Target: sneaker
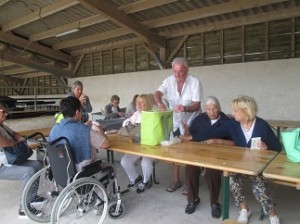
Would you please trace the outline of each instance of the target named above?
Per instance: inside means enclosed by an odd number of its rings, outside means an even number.
[[[48,199],[40,196],[35,196],[33,200],[31,201],[30,206],[31,207],[32,207],[39,210],[43,207],[44,204],[48,202]]]
[[[276,214],[275,216],[271,216],[269,217],[270,221],[270,224],[280,224],[280,221],[278,216]]]
[[[141,183],[143,179],[141,175],[139,175],[135,180],[135,181],[128,184],[127,186],[128,188],[132,188],[136,187],[139,183]]]
[[[145,191],[148,187],[148,183],[142,183],[138,184],[136,191],[136,193],[141,193]]]
[[[40,210],[38,210],[33,207],[29,206],[29,210],[30,212],[38,217],[41,217],[42,213],[42,211]],[[23,209],[19,209],[19,213],[18,214],[20,218],[22,218],[27,217]]]
[[[238,218],[238,222],[242,224],[247,224],[248,222],[249,217],[251,216],[251,211],[249,210],[248,212],[247,209],[243,209],[239,212],[240,214]]]
[[[19,209],[19,212],[18,213],[19,217],[23,217],[21,218],[26,217],[25,213],[23,209]]]

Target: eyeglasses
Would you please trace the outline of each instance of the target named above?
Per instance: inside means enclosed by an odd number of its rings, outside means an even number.
[[[0,112],[2,112],[2,114],[6,114],[7,116],[8,112],[8,111],[1,109],[0,108]]]

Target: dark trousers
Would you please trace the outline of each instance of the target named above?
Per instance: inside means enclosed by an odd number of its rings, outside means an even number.
[[[199,182],[201,171],[201,167],[186,165],[185,169],[185,173],[186,181],[188,192],[187,201],[192,202],[198,198],[199,196]],[[206,169],[205,172],[205,176],[204,174],[207,183],[210,195],[210,203],[212,204],[218,202],[221,184],[221,179],[222,171],[211,169]]]

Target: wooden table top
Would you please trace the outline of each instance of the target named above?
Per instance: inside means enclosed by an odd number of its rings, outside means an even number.
[[[295,128],[300,127],[300,121],[292,120],[266,120],[269,124],[269,125],[273,127],[290,128]]]
[[[298,163],[290,162],[287,157],[285,152],[280,152],[275,158],[267,167],[264,171],[263,174],[265,177],[273,179],[278,180],[296,183],[296,187],[300,190],[300,163]]]
[[[51,127],[47,128],[44,128],[36,129],[21,131],[17,132],[22,136],[28,136],[36,132],[40,132],[41,133],[46,137],[48,137],[51,130]]]
[[[152,146],[143,145],[136,143],[131,143],[129,137],[119,136],[121,135],[114,134],[110,135],[109,134],[110,144],[109,150],[115,151],[143,156],[147,156],[153,158],[166,161],[192,165],[215,169],[221,170],[225,172],[233,172],[251,175],[259,175],[276,155],[278,153],[267,150],[262,151],[256,150],[251,150],[239,147],[219,145],[211,145],[195,142],[184,142],[168,146],[160,146],[162,145]]]

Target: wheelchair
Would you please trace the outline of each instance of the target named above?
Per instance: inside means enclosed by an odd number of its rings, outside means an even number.
[[[108,213],[111,218],[121,218],[124,214],[125,210],[121,202],[121,191],[112,165],[103,163],[100,159],[84,167],[80,172],[76,173],[76,171],[71,148],[67,138],[61,137],[50,143],[44,142],[40,143],[46,146],[46,166],[34,175],[27,184],[23,192],[22,200],[22,204],[25,214],[31,219],[37,222],[66,223],[102,223]],[[40,197],[46,198],[46,202],[42,203],[35,207],[34,211],[40,212],[33,212],[32,206],[29,200],[29,195],[35,190]],[[109,204],[109,200],[113,201]]]

